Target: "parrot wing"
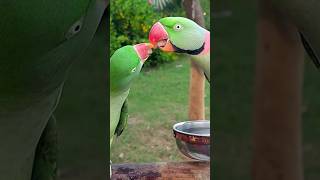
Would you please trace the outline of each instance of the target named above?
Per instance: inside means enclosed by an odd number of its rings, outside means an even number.
[[[128,117],[128,99],[126,99],[121,109],[120,117],[119,122],[116,128],[115,134],[118,136],[120,136],[127,125]]]
[[[320,67],[320,63],[319,59],[310,45],[303,34],[304,33],[299,32],[300,34],[301,39],[304,47],[309,56],[312,60],[316,67],[317,68],[319,69]]]

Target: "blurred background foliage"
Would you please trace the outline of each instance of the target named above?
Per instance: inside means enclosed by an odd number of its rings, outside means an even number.
[[[153,24],[163,17],[174,16],[185,16],[184,10],[181,4],[181,0],[174,0],[169,3],[164,9],[160,10],[157,9],[148,2],[148,0],[136,0],[132,1],[124,0],[119,0],[115,1],[111,1],[110,6],[110,54],[112,54],[119,48],[126,45],[130,45],[144,42],[148,42],[148,34]],[[145,64],[145,67],[154,67],[160,64],[178,59],[179,55],[171,53],[163,53],[156,49],[149,59]],[[210,28],[210,12],[209,8],[210,2],[209,0],[202,0],[201,3],[205,10],[206,26]]]

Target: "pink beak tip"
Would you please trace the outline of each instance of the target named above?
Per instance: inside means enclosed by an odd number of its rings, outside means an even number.
[[[143,62],[148,59],[148,58],[152,52],[152,50],[149,43],[142,43],[134,45],[134,47],[136,51],[139,56],[139,57]]]

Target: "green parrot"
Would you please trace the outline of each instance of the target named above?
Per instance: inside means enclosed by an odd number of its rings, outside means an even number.
[[[99,26],[107,5],[106,0],[44,0],[1,0],[0,5],[0,127],[0,180],[56,180],[57,164],[57,131],[53,114],[59,101],[65,79],[73,61],[77,59],[90,43]]]
[[[152,52],[149,44],[145,43],[141,43],[133,46],[129,45],[123,47],[115,51],[115,53],[111,56],[110,61],[110,148],[112,143],[113,138],[120,135],[124,129],[127,123],[128,115],[128,106],[127,99],[132,81],[138,76],[144,63]]]
[[[142,43],[133,46],[129,45],[123,47],[115,51],[115,53],[111,56],[110,61],[110,149],[113,140],[115,136],[120,136],[127,124],[128,116],[128,106],[127,99],[132,81],[138,76],[144,63],[152,52],[150,45],[146,43]],[[111,165],[110,167],[110,177],[111,175]]]
[[[208,81],[210,82],[210,32],[191,20],[183,17],[168,17],[160,19],[157,23],[155,23],[152,27],[149,33],[149,41],[154,47],[158,47],[162,50],[168,52],[184,53],[188,54],[193,57],[190,59],[195,62],[202,70]]]

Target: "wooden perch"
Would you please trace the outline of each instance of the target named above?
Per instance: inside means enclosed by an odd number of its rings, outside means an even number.
[[[188,162],[162,162],[158,163],[138,164],[112,164],[112,180],[129,180],[133,179],[146,180],[205,180],[210,180],[210,163],[201,161],[190,161]]]

